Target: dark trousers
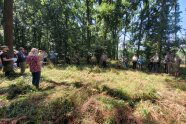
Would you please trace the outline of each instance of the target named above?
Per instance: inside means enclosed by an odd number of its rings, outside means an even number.
[[[56,60],[57,59],[54,58],[50,59],[50,60],[52,64],[56,64]]]
[[[5,77],[9,77],[11,72],[12,71],[6,71],[5,73]]]
[[[164,73],[167,73],[168,75],[168,64],[166,62],[164,65]]]
[[[136,69],[137,65],[137,61],[133,61],[133,69]]]
[[[153,67],[154,65],[153,70],[155,73],[159,73],[159,62],[154,62],[153,65]]]
[[[32,84],[38,88],[39,86],[40,79],[41,73],[42,72],[32,72]]]
[[[106,61],[103,61],[102,64],[103,68],[106,68],[107,65]]]
[[[153,68],[153,62],[150,62],[148,66],[149,71],[152,72]]]

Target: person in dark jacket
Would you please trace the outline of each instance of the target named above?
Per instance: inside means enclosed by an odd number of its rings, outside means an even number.
[[[24,74],[25,73],[26,65],[26,56],[25,49],[22,47],[20,47],[18,54],[17,52],[18,61],[17,59],[18,67],[20,67],[21,71],[21,74]]]
[[[12,70],[13,72],[13,61],[11,57],[11,52],[10,54],[8,46],[2,46],[2,51],[3,51],[1,55],[1,57],[3,68],[3,72],[5,73],[5,77],[9,77],[11,72]]]

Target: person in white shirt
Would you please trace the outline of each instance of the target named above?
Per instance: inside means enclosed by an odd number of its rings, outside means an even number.
[[[132,57],[133,69],[136,69],[137,65],[137,62],[138,58],[136,54]]]
[[[158,73],[159,71],[159,61],[160,61],[158,53],[156,53],[153,57],[153,63],[154,67],[153,68],[154,72]]]

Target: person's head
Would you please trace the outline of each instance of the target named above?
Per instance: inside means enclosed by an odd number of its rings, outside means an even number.
[[[5,52],[9,51],[9,50],[8,46],[3,46],[1,47],[3,52]]]
[[[39,49],[39,53],[42,53],[44,51],[40,50]]]
[[[24,52],[26,50],[22,47],[21,47],[18,49],[22,52]]]
[[[29,55],[36,56],[38,55],[38,49],[34,48],[32,48],[29,54]]]
[[[18,51],[14,50],[14,54],[17,54],[17,52]]]

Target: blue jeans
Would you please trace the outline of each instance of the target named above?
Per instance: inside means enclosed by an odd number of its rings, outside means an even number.
[[[40,80],[41,72],[32,72],[32,84],[36,86],[38,89]]]
[[[126,62],[124,62],[124,67],[127,68],[128,68],[128,63]]]

